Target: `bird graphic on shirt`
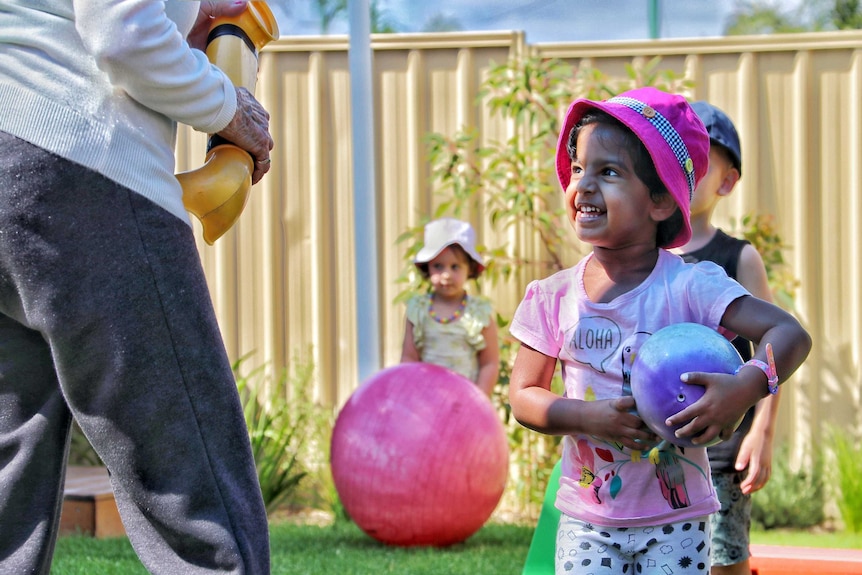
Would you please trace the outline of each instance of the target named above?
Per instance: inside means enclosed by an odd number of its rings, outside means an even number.
[[[661,449],[657,447],[650,451],[650,460],[655,463],[656,469],[655,473],[659,481],[662,495],[673,509],[678,509],[688,507],[690,503],[685,483],[685,474],[675,449]]]

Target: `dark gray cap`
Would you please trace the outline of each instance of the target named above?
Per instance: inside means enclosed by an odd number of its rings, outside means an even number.
[[[698,101],[691,104],[695,112],[705,125],[711,141],[723,146],[729,153],[734,166],[741,174],[741,152],[738,134],[732,121],[722,110],[705,101]]]

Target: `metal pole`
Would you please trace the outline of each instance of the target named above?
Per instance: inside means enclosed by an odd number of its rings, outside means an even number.
[[[659,0],[649,0],[648,7],[649,32],[651,39],[658,39],[660,36],[660,11]]]
[[[356,326],[358,371],[359,381],[364,381],[381,368],[379,325],[378,257],[375,165],[374,108],[372,78],[372,52],[370,42],[370,11],[369,0],[349,0],[348,9],[350,26],[349,61],[351,101],[352,149],[354,180],[354,236],[356,291]]]

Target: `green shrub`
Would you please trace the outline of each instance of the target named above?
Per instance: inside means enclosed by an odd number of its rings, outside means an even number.
[[[313,446],[305,460],[308,475],[304,479],[301,488],[289,499],[289,504],[300,509],[309,509],[322,510],[329,513],[336,522],[348,522],[352,521],[344,506],[336,489],[331,470],[331,446],[332,434],[337,414],[334,410],[319,410],[315,418]]]
[[[309,362],[302,363],[294,359],[292,377],[287,376],[290,365],[274,385],[268,385],[270,379],[263,364],[245,375],[240,373],[240,368],[248,356],[244,356],[233,365],[248,430],[254,459],[267,512],[271,513],[288,500],[296,491],[300,482],[309,473],[305,461],[312,459],[321,447],[315,444],[326,413],[311,401],[309,394],[312,389],[313,364]]]
[[[795,472],[791,467],[789,461],[789,451],[786,446],[776,452],[773,462],[773,471],[770,480],[762,490],[755,492],[752,498],[752,524],[762,529],[789,528],[806,528],[821,524],[825,517],[824,510],[825,498],[822,459],[818,456],[814,456],[809,467],[804,466]]]
[[[830,447],[835,459],[830,483],[836,491],[835,498],[846,529],[855,533],[862,533],[862,448],[845,434],[833,429],[829,437]]]

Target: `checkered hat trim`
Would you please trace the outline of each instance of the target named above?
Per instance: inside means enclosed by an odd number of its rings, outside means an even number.
[[[671,149],[686,177],[689,190],[689,200],[691,200],[695,187],[695,174],[693,162],[683,139],[670,122],[659,112],[650,106],[636,99],[624,96],[611,97],[608,101],[623,105],[635,111],[650,122],[656,129]]]

